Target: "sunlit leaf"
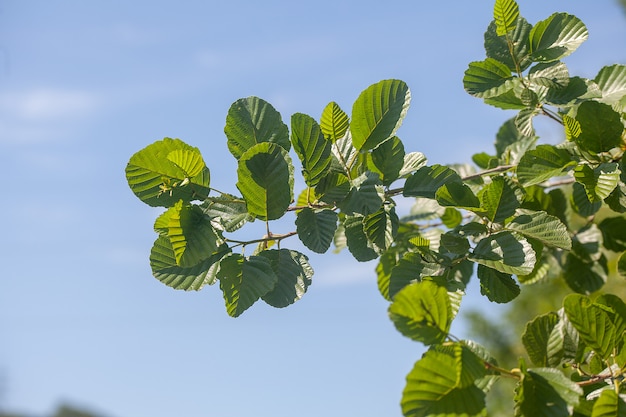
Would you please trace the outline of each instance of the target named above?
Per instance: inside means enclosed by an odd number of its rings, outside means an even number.
[[[514,29],[505,36],[500,36],[497,32],[497,26],[496,21],[492,21],[484,35],[484,45],[487,57],[495,59],[500,62],[504,63],[513,71],[517,71],[518,68],[523,71],[533,62],[529,58],[529,36],[532,26],[523,17],[519,16],[514,23]],[[511,50],[508,46],[512,46]]]
[[[498,36],[503,36],[515,29],[515,24],[519,16],[519,8],[517,3],[513,0],[496,0],[495,2],[493,14],[496,26],[496,32]]]
[[[374,166],[373,170],[379,172],[384,185],[389,185],[400,177],[400,172],[404,166],[405,160],[404,162],[405,153],[403,144],[401,140],[395,136],[389,140],[384,142],[371,152],[371,161]]]
[[[507,83],[512,77],[512,73],[508,66],[492,58],[485,59],[487,60],[470,63],[468,68],[465,73],[463,80],[464,87],[467,92],[472,95],[481,98],[491,98],[499,96],[505,93],[511,89],[513,85]]]
[[[289,138],[288,126],[283,123],[280,113],[269,103],[257,97],[249,97],[240,99],[234,102],[229,109],[224,130],[228,140],[227,142],[228,148],[235,158],[238,159],[247,151],[254,146],[260,143],[267,142],[275,143],[288,151],[291,145]]]
[[[248,212],[245,200],[242,198],[227,194],[222,194],[217,197],[208,197],[200,206],[204,213],[210,217],[218,220],[220,225],[228,232],[232,232],[240,228],[247,222],[254,221],[254,217],[250,216]]]
[[[581,339],[604,359],[607,359],[613,352],[615,345],[616,329],[607,312],[595,305],[588,297],[578,294],[570,294],[564,299],[563,304],[565,312],[570,321],[579,333]]]
[[[608,197],[618,184],[620,177],[620,171],[616,163],[604,163],[593,169],[588,165],[578,165],[574,171],[574,176],[577,182],[583,185],[589,201],[593,203],[603,200]]]
[[[422,281],[407,285],[394,296],[393,301],[389,308],[389,314],[399,332],[405,336],[428,345],[442,342],[447,336],[452,319],[450,303],[446,288],[431,281]]]
[[[394,208],[389,206],[384,206],[376,212],[365,217],[363,224],[364,231],[369,241],[373,243],[378,248],[384,250],[388,249],[394,242],[398,229],[399,220]]]
[[[548,62],[558,60],[570,54],[580,46],[588,37],[587,29],[581,20],[575,16],[564,13],[555,13],[546,19],[536,23],[530,33],[531,58],[535,61]]]
[[[613,65],[603,67],[594,79],[594,81],[598,86],[602,92],[602,97],[600,101],[607,104],[612,105],[619,102],[626,94],[626,65],[615,64]]]
[[[569,409],[577,405],[583,392],[581,388],[568,378],[563,375],[558,369],[550,368],[535,368],[523,372],[521,380],[516,388],[515,405],[515,415],[527,417],[542,416],[556,417],[561,416],[565,417],[571,415]]]
[[[551,335],[559,320],[557,313],[550,312],[536,317],[526,324],[524,332],[522,335],[522,341],[530,358],[535,365],[541,367],[549,366],[549,362],[548,343]]]
[[[258,255],[269,260],[272,269],[277,277],[277,281],[273,289],[262,296],[263,301],[274,307],[282,308],[290,305],[302,298],[312,281],[313,271],[306,256],[294,250],[282,249],[277,250],[266,250],[259,253]]]
[[[462,180],[458,173],[450,168],[436,164],[432,166],[425,166],[421,168],[406,180],[403,191],[404,197],[422,197],[434,199],[438,189],[445,184],[453,182],[462,183]]]
[[[237,317],[256,302],[260,297],[268,293],[273,289],[277,282],[278,278],[273,269],[270,260],[263,256],[253,256],[246,258],[240,254],[234,253],[223,258],[220,262],[220,266],[217,276],[220,281],[220,289],[222,290],[227,312],[231,317]]]
[[[563,362],[571,362],[576,360],[580,352],[579,345],[580,338],[578,333],[569,320],[563,309],[560,309],[557,314],[559,319],[549,335],[546,348],[547,362],[547,366],[557,367]]]
[[[563,175],[568,167],[575,166],[576,162],[572,160],[571,156],[566,150],[557,148],[551,145],[539,145],[536,149],[528,151],[521,159],[517,168],[517,175],[520,182],[524,187],[541,183],[553,177]]]
[[[506,228],[517,232],[527,237],[539,240],[546,245],[568,250],[571,249],[572,244],[567,227],[556,217],[549,215],[542,211],[537,211],[525,210],[519,209],[517,213],[516,217],[506,224]]]
[[[424,166],[428,162],[424,154],[420,152],[411,152],[404,155],[404,160],[402,168],[399,172],[399,176],[402,177],[411,174]]]
[[[450,182],[441,186],[437,191],[435,195],[438,204],[444,207],[455,207],[465,209],[467,209],[481,213],[484,211],[480,207],[480,201],[474,194],[469,186],[463,183],[455,182]]]
[[[347,114],[341,109],[337,103],[331,102],[323,110],[320,120],[320,128],[325,137],[333,142],[344,137],[349,127],[349,122]]]
[[[394,136],[405,116],[409,106],[411,96],[408,86],[401,80],[384,80],[370,86],[360,94],[353,106],[350,128],[352,135],[352,142],[357,150],[367,150],[376,148],[380,144]]]
[[[198,149],[189,145],[178,139],[165,138],[150,145],[134,154],[130,159],[125,170],[128,183],[134,194],[142,201],[151,206],[171,207],[180,200],[187,202],[206,198],[209,193],[210,176],[209,169],[205,166]]]
[[[302,164],[302,174],[308,186],[314,187],[327,173],[331,163],[331,141],[326,139],[319,126],[313,118],[307,115],[300,113],[294,113],[291,118],[291,140],[294,149]]]
[[[509,178],[501,176],[496,176],[491,179],[491,183],[485,186],[478,195],[481,209],[485,212],[484,216],[493,222],[501,222],[515,214],[515,210],[521,205],[524,197],[524,190],[512,182]]]
[[[263,220],[271,220],[280,218],[286,211],[293,198],[293,167],[291,159],[285,149],[273,143],[264,142],[254,146],[240,156],[237,170],[238,178],[237,187],[246,201],[248,213]]]
[[[590,417],[626,417],[626,401],[612,389],[604,389],[593,407],[593,411]]]

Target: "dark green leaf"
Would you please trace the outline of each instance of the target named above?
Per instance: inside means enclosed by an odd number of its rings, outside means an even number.
[[[400,177],[400,172],[404,166],[404,162],[405,152],[403,144],[400,139],[395,136],[389,140],[384,142],[371,152],[371,161],[374,166],[373,170],[379,173],[384,185],[389,185]]]
[[[498,303],[508,303],[517,297],[520,292],[520,288],[510,274],[500,272],[496,270],[479,264],[477,271],[477,275],[480,281],[481,294],[486,296],[490,301]]]
[[[329,170],[331,162],[331,148],[332,142],[326,139],[316,121],[310,116],[300,113],[292,114],[291,123],[292,130],[291,135],[291,139],[294,149],[302,164],[302,174],[308,187],[314,187]]]
[[[386,251],[380,256],[377,266],[376,265],[377,281],[379,291],[384,298],[388,301],[392,300],[389,289],[391,273],[393,269],[397,264],[399,256],[399,251],[394,248]]]
[[[317,211],[307,207],[298,212],[296,220],[296,228],[300,239],[305,246],[314,252],[319,253],[325,253],[329,248],[334,236],[337,226],[338,216],[333,210],[321,210]]]
[[[150,264],[154,277],[166,285],[175,289],[190,290],[200,290],[205,284],[212,285],[215,281],[215,276],[210,272],[213,265],[229,252],[228,248],[224,245],[216,252],[197,264],[189,267],[182,267],[176,264],[176,260],[172,246],[168,238],[164,236],[159,236],[153,245],[150,256]]]
[[[363,222],[363,228],[369,242],[373,243],[374,246],[380,250],[387,250],[394,242],[398,229],[399,220],[392,205],[390,206],[386,205],[376,212],[366,216]]]
[[[588,33],[586,28],[582,21],[575,16],[564,13],[555,13],[548,18],[535,24],[530,33],[531,56],[534,61],[549,62],[558,60],[570,54],[580,46],[588,38]]]
[[[491,235],[480,240],[474,249],[472,256],[469,259],[478,263],[497,270],[506,274],[517,274],[524,275],[532,272],[536,261],[536,255],[532,247],[528,241],[520,235],[506,231]]]
[[[345,199],[350,190],[350,183],[347,177],[343,174],[335,172],[330,172],[319,182],[315,188],[315,193],[320,195],[320,201],[329,204],[336,204]]]
[[[593,101],[585,101],[579,105],[575,119],[580,126],[581,133],[573,140],[584,150],[595,153],[605,152],[619,146],[621,142],[621,137],[624,130],[624,126],[620,118],[620,114],[613,110],[609,105]]]
[[[247,209],[250,214],[263,220],[272,220],[280,218],[286,211],[293,198],[293,166],[290,158],[284,148],[273,143],[264,142],[253,146],[240,157],[237,170],[238,178],[237,186],[247,203]]]
[[[243,154],[251,148],[259,143],[268,142],[275,143],[288,151],[291,147],[288,128],[283,122],[280,113],[276,111],[274,107],[267,102],[257,97],[249,97],[237,100],[230,107],[226,120],[226,124],[224,131],[228,139],[227,144],[230,151],[236,159],[240,159]]]
[[[622,278],[626,278],[626,252],[620,255],[617,266],[618,272],[620,274]]]
[[[575,104],[580,100],[587,98],[595,98],[601,96],[601,94],[596,84],[586,79],[578,77],[571,77],[565,87],[558,89],[553,88],[548,91],[545,100],[549,103],[558,106],[563,106]]]
[[[407,285],[394,296],[393,301],[389,308],[389,314],[399,332],[405,336],[428,345],[442,342],[446,339],[452,319],[451,305],[446,288],[431,281],[422,281]]]
[[[620,176],[620,171],[617,163],[604,163],[595,168],[585,165],[578,165],[574,171],[574,176],[577,182],[583,185],[589,201],[595,203],[608,197],[613,191],[619,182]]]
[[[502,157],[504,153],[510,145],[528,138],[521,134],[517,127],[515,123],[515,118],[507,120],[499,129],[496,138],[495,146],[498,157]]]
[[[368,150],[373,149],[395,135],[405,116],[409,106],[411,96],[408,86],[401,80],[384,80],[370,86],[360,94],[353,106],[350,128],[352,135],[352,142],[357,150]]]
[[[432,166],[425,166],[421,168],[406,180],[404,187],[403,194],[406,197],[422,197],[434,199],[438,189],[445,184],[449,184],[453,182],[462,183],[462,180],[458,173],[450,168],[436,164]]]
[[[441,245],[445,248],[452,253],[458,254],[462,255],[467,253],[470,249],[470,245],[466,237],[460,236],[459,234],[452,232],[448,232],[441,235]]]
[[[626,251],[626,218],[622,217],[611,217],[603,220],[598,226],[602,233],[604,246],[606,248],[615,252],[621,252]]]
[[[264,257],[269,260],[271,266],[277,278],[277,282],[272,290],[262,295],[262,299],[268,304],[274,307],[281,308],[288,306],[301,299],[311,283],[311,279],[313,275],[313,270],[310,265],[306,256],[294,250],[282,249],[278,250],[266,250],[259,253],[259,256]]]
[[[563,362],[572,362],[576,361],[580,351],[579,346],[579,334],[569,320],[563,309],[560,309],[558,313],[558,320],[550,334],[547,343],[547,366],[557,367]]]
[[[369,241],[365,233],[363,224],[364,220],[363,216],[355,215],[357,216],[346,216],[343,222],[347,246],[352,255],[359,261],[363,262],[375,259],[378,257],[379,253],[373,248],[373,244]]]
[[[508,66],[492,58],[487,58],[486,60],[477,62],[470,63],[468,68],[465,72],[463,80],[464,87],[467,92],[472,95],[481,98],[491,98],[500,96],[508,92],[513,88],[513,84],[509,82],[512,78],[511,71]]]
[[[135,153],[130,159],[125,170],[128,183],[134,194],[142,201],[151,206],[171,207],[180,200],[187,202],[206,198],[210,191],[210,176],[209,169],[205,166],[198,149],[189,145],[178,139],[164,138]]]
[[[524,197],[524,191],[516,185],[507,177],[499,176],[492,177],[491,183],[485,186],[478,195],[481,209],[485,212],[484,216],[493,222],[501,222],[515,214],[515,210],[521,205]]]
[[[334,142],[344,137],[349,127],[349,122],[347,114],[341,109],[337,103],[331,102],[323,110],[320,121],[320,127],[322,132],[326,138]]]
[[[553,417],[567,417],[571,415],[569,408],[577,405],[580,397],[583,393],[581,388],[562,374],[559,370],[551,368],[536,368],[523,372],[522,379],[517,386],[515,399],[516,403],[515,416],[534,417],[540,416]]]
[[[535,365],[541,367],[549,366],[549,362],[548,343],[551,335],[559,320],[558,315],[553,312],[538,316],[526,324],[524,332],[522,335],[522,341],[530,358]]]
[[[222,290],[227,312],[231,317],[237,317],[256,302],[260,297],[272,291],[278,280],[276,275],[268,258],[261,256],[253,256],[246,258],[239,254],[234,253],[227,256],[220,261],[220,266],[217,276],[220,281],[220,289]]]
[[[590,294],[600,289],[606,283],[608,271],[605,258],[601,258],[599,262],[585,262],[571,253],[567,255],[564,270],[564,277],[566,282],[571,289],[578,293],[585,294]]]
[[[204,213],[210,217],[218,220],[220,225],[228,232],[233,232],[241,227],[247,222],[254,221],[253,217],[249,215],[245,200],[242,198],[227,194],[222,194],[217,197],[208,197],[200,206]]]
[[[175,205],[169,217],[168,231],[167,235],[169,239],[175,255],[176,263],[182,267],[191,267],[210,257],[223,242],[223,238],[213,227],[209,217],[205,215],[199,207],[194,205],[184,205],[182,201]]]
[[[523,71],[531,64],[529,57],[529,36],[532,26],[523,17],[519,16],[514,24],[514,29],[506,36],[498,36],[496,22],[492,21],[484,35],[484,45],[487,57],[492,58],[507,65],[511,71],[517,71],[518,68]],[[511,54],[511,49],[509,49],[509,44],[508,39],[511,43],[513,56]]]
[[[465,184],[457,182],[450,182],[441,186],[437,191],[435,195],[437,201],[441,206],[448,207],[455,207],[468,209],[482,214],[482,211],[479,200],[474,194],[469,186]]]
[[[570,203],[574,211],[583,217],[588,217],[593,215],[599,211],[602,206],[602,200],[598,200],[594,202],[590,202],[588,195],[584,186],[578,182],[573,184],[572,190],[572,194],[570,199]]]
[[[517,168],[517,175],[520,182],[524,187],[541,183],[553,177],[563,175],[568,167],[577,165],[566,150],[557,148],[551,145],[539,145],[536,149],[528,151],[521,159]]]
[[[349,192],[344,201],[339,205],[342,211],[347,214],[355,214],[367,215],[378,211],[382,206],[384,198],[384,190],[378,174],[368,171],[350,182],[351,187]]]

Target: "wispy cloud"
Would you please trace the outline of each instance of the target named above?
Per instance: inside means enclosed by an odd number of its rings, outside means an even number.
[[[94,114],[99,104],[99,98],[94,94],[86,91],[42,88],[22,91],[13,91],[0,95],[0,143],[11,144],[28,144],[56,140],[68,133],[83,120]]]

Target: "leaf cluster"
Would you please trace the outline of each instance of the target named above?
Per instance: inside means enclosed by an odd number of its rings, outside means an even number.
[[[134,154],[125,172],[131,189],[147,205],[165,207],[153,226],[158,235],[149,258],[154,277],[175,289],[196,290],[219,282],[228,314],[236,318],[260,299],[274,307],[287,307],[304,296],[314,274],[305,254],[284,247],[284,239],[297,236],[304,246],[315,253],[347,249],[357,261],[378,260],[376,270],[379,293],[389,301],[389,315],[399,333],[430,347],[409,374],[401,403],[404,416],[486,416],[485,395],[496,381],[504,376],[517,380],[515,415],[586,416],[623,415],[625,406],[622,381],[626,364],[624,345],[626,306],[620,298],[609,294],[590,298],[609,279],[609,259],[616,258],[616,273],[626,275],[626,173],[622,155],[626,145],[626,65],[604,66],[593,80],[571,75],[562,59],[574,52],[588,37],[586,26],[575,16],[560,12],[532,25],[523,18],[515,0],[495,0],[493,21],[484,35],[486,59],[470,63],[462,81],[467,92],[493,106],[518,112],[497,131],[494,154],[480,153],[473,156],[473,165],[430,165],[422,152],[407,152],[397,133],[410,106],[411,92],[404,81],[389,79],[371,85],[357,97],[349,114],[333,101],[322,110],[320,119],[296,112],[287,127],[277,109],[258,97],[238,99],[228,110],[225,128],[228,149],[237,162],[236,192],[226,193],[211,188],[209,170],[197,149],[177,139],[164,138]],[[534,368],[502,369],[484,347],[449,334],[472,276],[477,278],[481,294],[491,302],[508,303],[533,284],[562,278],[574,293],[564,300],[562,309],[530,321],[522,338]],[[562,125],[565,141],[559,145],[540,144],[532,120],[542,116]],[[253,221],[264,222],[266,233],[256,239],[238,240],[232,234]],[[293,231],[275,234],[276,221],[293,215]],[[414,204],[407,215],[397,214],[397,199],[410,198]],[[306,189],[294,192],[297,163]]]

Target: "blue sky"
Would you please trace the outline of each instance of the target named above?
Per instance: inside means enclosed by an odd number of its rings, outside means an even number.
[[[212,186],[235,193],[235,161],[227,151],[223,128],[227,109],[238,98],[254,95],[272,102],[288,123],[291,113],[304,112],[317,118],[330,100],[349,110],[361,90],[382,79],[399,78],[410,84],[413,100],[406,122],[398,133],[408,150],[424,152],[431,163],[467,162],[474,151],[491,151],[496,130],[512,114],[488,107],[463,92],[461,79],[469,61],[483,59],[482,36],[491,18],[492,2],[340,1],[291,2],[277,1],[160,1],[0,0],[0,153],[3,232],[0,248],[4,267],[0,279],[0,408],[38,414],[48,413],[64,400],[113,417],[218,416],[400,416],[399,401],[404,379],[423,348],[399,335],[386,316],[387,303],[377,294],[373,262],[360,264],[345,255],[310,256],[315,280],[303,300],[281,311],[258,303],[237,320],[227,316],[219,290],[210,286],[197,293],[178,292],[164,286],[151,276],[147,257],[155,236],[151,227],[158,212],[137,201],[126,185],[123,169],[132,153],[165,136],[178,137],[199,148],[212,172]],[[613,0],[520,2],[521,12],[532,24],[557,10],[575,14],[587,24],[591,37],[567,62],[571,73],[592,78],[601,66],[625,61],[626,18]],[[473,282],[466,304],[482,304]],[[556,130],[546,126],[546,142],[561,140]]]

